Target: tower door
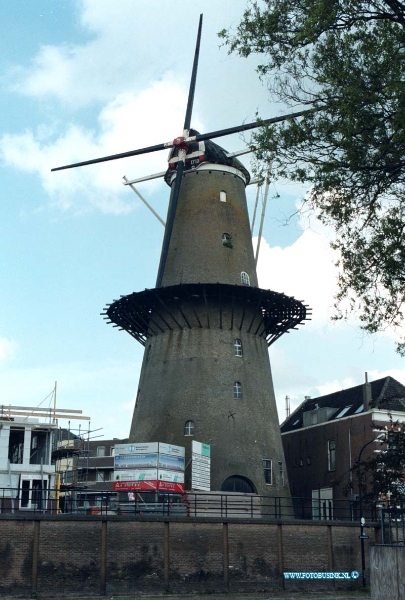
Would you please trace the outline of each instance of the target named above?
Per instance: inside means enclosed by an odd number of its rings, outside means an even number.
[[[221,491],[227,492],[248,493],[256,493],[256,490],[252,482],[248,479],[241,476],[235,475],[229,477],[223,482],[221,487]]]

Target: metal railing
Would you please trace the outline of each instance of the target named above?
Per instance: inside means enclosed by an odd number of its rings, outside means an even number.
[[[21,488],[0,488],[0,514],[27,512],[53,514],[69,514],[143,516],[152,515],[170,517],[204,517],[260,519],[299,519],[321,521],[359,521],[360,517],[359,502],[347,500],[329,500],[300,497],[276,497],[247,494],[212,492],[185,492],[181,494],[163,494],[156,492],[115,492],[111,490],[94,490],[91,485],[85,487],[73,487],[61,490],[51,489],[22,490]],[[380,502],[363,504],[363,515],[367,520],[393,522],[393,517],[388,517],[389,509]],[[402,535],[403,540],[404,513],[396,512],[401,515]]]
[[[383,545],[405,545],[405,508],[402,506],[396,506],[398,507],[384,508],[381,509],[381,536]]]

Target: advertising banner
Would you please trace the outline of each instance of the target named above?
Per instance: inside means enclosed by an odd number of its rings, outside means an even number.
[[[159,442],[154,442],[152,443],[139,443],[119,444],[115,446],[115,454],[139,454],[158,453],[159,449]]]
[[[158,474],[158,480],[160,481],[173,482],[184,483],[184,473],[170,471],[162,470],[159,469]]]
[[[192,489],[206,491],[210,491],[210,466],[211,462],[210,453],[210,446],[193,440],[192,443]]]
[[[157,482],[159,491],[166,492],[177,492],[179,493],[184,491],[184,483],[174,482],[160,481],[160,480]]]
[[[158,490],[170,492],[184,492],[185,448],[169,444],[153,442],[154,443],[141,443],[119,444],[115,446],[114,467],[114,480],[113,487],[115,491]]]
[[[115,481],[150,480],[158,480],[158,473],[157,469],[141,469],[139,470],[123,470],[114,472],[114,477]]]
[[[139,469],[156,468],[158,465],[158,453],[150,453],[148,454],[119,454],[114,456],[114,470],[125,469]]]
[[[181,456],[161,454],[159,452],[159,456],[158,465],[159,469],[165,469],[179,471],[184,471],[185,465],[185,458]]]
[[[152,481],[154,480],[147,481],[143,480],[137,481],[113,481],[113,490],[116,491],[153,491],[157,489],[158,484],[158,480]]]
[[[175,455],[185,457],[185,448],[180,446],[177,446],[160,442],[159,445],[159,453],[165,454],[168,455]]]

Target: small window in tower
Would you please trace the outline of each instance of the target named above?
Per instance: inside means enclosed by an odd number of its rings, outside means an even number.
[[[221,202],[225,202],[227,201],[227,197],[226,192],[222,190],[221,192],[220,190],[220,200]]]
[[[234,352],[235,356],[241,357],[243,356],[242,343],[240,339],[235,339],[234,342]]]
[[[264,478],[266,484],[268,485],[272,485],[273,483],[273,477],[272,460],[270,459],[263,459],[262,462]]]
[[[250,280],[249,275],[245,272],[241,272],[241,282],[242,284],[250,286]]]
[[[151,353],[151,345],[149,345],[147,351],[146,357],[146,361],[149,361]]]
[[[194,435],[194,422],[190,420],[187,420],[184,427],[184,435],[186,436],[190,436]]]
[[[240,382],[236,381],[233,385],[233,395],[234,399],[243,399],[242,386]]]
[[[232,248],[233,248],[232,237],[229,233],[223,233],[222,236],[222,243],[225,247]]]

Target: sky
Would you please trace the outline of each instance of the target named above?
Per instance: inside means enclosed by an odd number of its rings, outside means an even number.
[[[198,1],[178,5],[160,0],[137,2],[130,0],[23,0],[0,3],[0,19],[3,25],[0,40],[0,285],[0,405],[48,406],[55,380],[58,384],[57,407],[83,411],[92,421],[72,422],[70,427],[93,431],[90,437],[121,438],[128,436],[144,348],[129,335],[105,324],[100,314],[108,303],[126,294],[155,286],[164,228],[128,187],[123,186],[123,175],[131,179],[166,170],[166,152],[162,152],[51,174],[52,167],[160,143],[181,135],[199,15],[205,13],[192,125],[202,133],[254,121],[257,110],[264,119],[281,114],[283,108],[270,103],[266,87],[255,72],[256,60],[229,56],[216,35],[221,29],[237,25],[246,5],[246,0]],[[303,300],[313,308],[313,318],[297,331],[286,334],[269,349],[280,420],[285,420],[285,398],[288,394],[292,411],[307,396],[314,397],[363,383],[366,370],[371,381],[390,374],[405,385],[405,362],[395,353],[393,332],[387,331],[371,337],[362,334],[354,317],[347,323],[331,321],[336,283],[336,258],[328,246],[332,235],[314,219],[292,214],[307,190],[295,184],[277,181],[271,183],[258,265],[259,285]],[[166,214],[169,189],[160,179],[138,185],[140,191],[163,218]],[[247,134],[215,140],[231,152],[246,147]],[[256,194],[255,186],[249,186],[246,193],[251,214]],[[242,161],[249,168],[250,159],[247,155]]]

